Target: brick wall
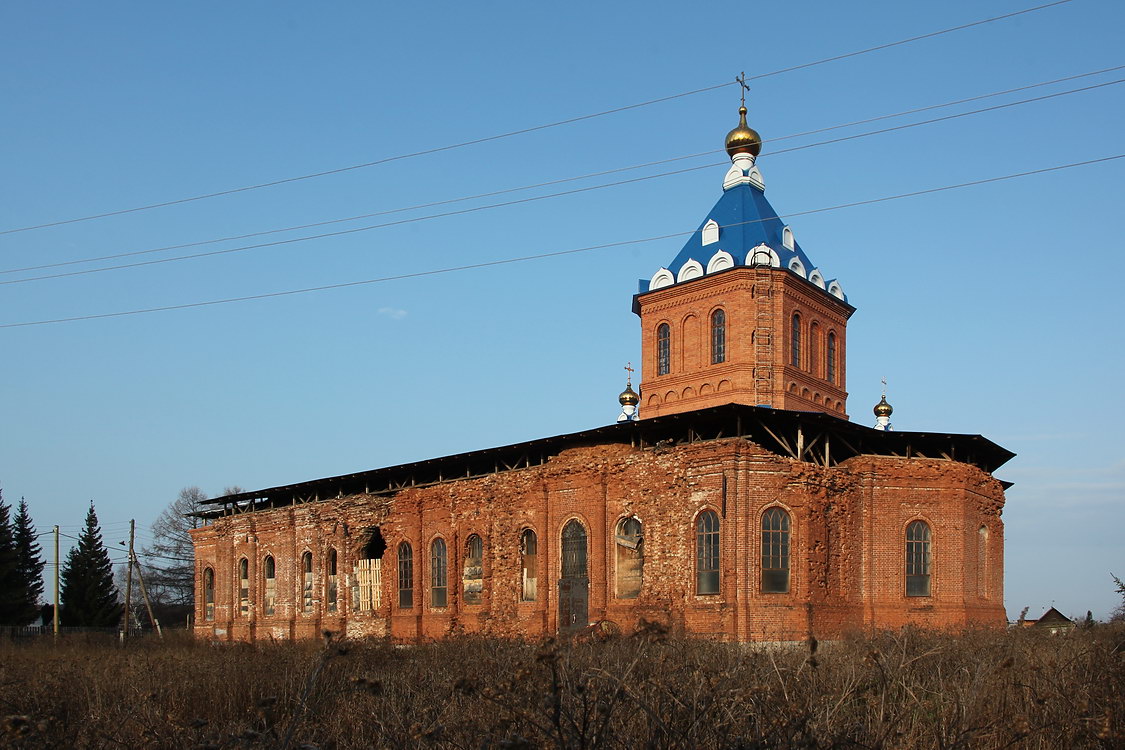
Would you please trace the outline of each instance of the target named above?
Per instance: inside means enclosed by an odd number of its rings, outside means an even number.
[[[207,619],[202,588],[197,592],[196,633],[219,640],[309,638],[326,629],[352,636],[383,635],[406,641],[460,632],[532,637],[558,631],[562,529],[574,518],[587,534],[589,622],[610,620],[627,632],[642,618],[665,622],[675,630],[725,640],[787,640],[836,636],[851,628],[894,627],[910,622],[952,628],[972,622],[1002,626],[1002,489],[997,481],[971,465],[939,460],[859,456],[831,469],[780,457],[746,440],[733,438],[643,449],[614,444],[568,448],[543,465],[402,490],[391,496],[355,495],[224,517],[194,532],[199,587],[206,567],[215,571],[214,617]],[[790,572],[788,593],[761,592],[761,516],[771,507],[782,507],[790,518]],[[932,528],[932,585],[930,597],[905,596],[904,526],[923,518]],[[636,599],[616,596],[617,523],[630,515],[642,521],[643,583]],[[720,515],[720,594],[696,595],[696,517],[707,509]],[[376,529],[383,540],[381,602],[375,611],[356,612],[353,569]],[[461,583],[466,541],[472,533],[483,539],[483,586],[479,603],[465,603]],[[523,529],[533,529],[538,539],[537,601],[522,601],[520,538]],[[430,606],[431,544],[440,536],[448,549],[448,598],[446,607]],[[413,547],[413,607],[399,607],[397,550],[404,541]],[[263,612],[263,562],[268,554],[275,560],[277,600],[273,616]],[[327,612],[326,560],[336,550],[339,576],[338,612]],[[244,617],[238,609],[238,565],[243,557],[249,562],[250,608]],[[303,607],[301,558],[308,551],[313,559],[313,602],[309,613]]]

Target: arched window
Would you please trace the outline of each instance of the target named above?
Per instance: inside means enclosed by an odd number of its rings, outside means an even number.
[[[616,534],[617,597],[625,599],[638,597],[641,589],[643,578],[643,566],[644,560],[642,526],[641,522],[632,516],[621,520],[618,524]]]
[[[248,616],[249,612],[249,571],[247,558],[241,558],[239,564],[239,611],[242,617]]]
[[[708,510],[698,515],[696,526],[696,595],[713,595],[720,593],[719,550],[719,517],[714,511]]]
[[[726,319],[724,310],[718,309],[711,315],[711,364],[717,364],[725,362],[726,358]]]
[[[562,577],[566,579],[585,579],[587,575],[587,537],[585,529],[579,521],[572,519],[564,527],[562,535]]]
[[[796,367],[800,367],[801,344],[800,315],[795,313],[792,317],[791,332],[791,354],[790,358],[791,364]]]
[[[413,609],[413,556],[411,543],[405,541],[399,544],[397,553],[398,589],[398,604],[400,609]]]
[[[387,548],[386,542],[379,527],[370,529],[367,541],[362,551],[362,557],[356,560],[353,569],[354,574],[352,585],[353,611],[359,612],[372,611],[381,608],[382,581],[381,568],[382,558]]]
[[[313,611],[313,562],[311,552],[306,551],[302,556],[302,608],[305,613],[309,613]]]
[[[264,600],[263,604],[264,614],[267,616],[274,615],[276,608],[276,572],[275,561],[272,556],[266,556],[263,567],[264,581]]]
[[[521,534],[520,543],[522,579],[521,601],[536,601],[537,597],[537,535],[530,529],[526,529]]]
[[[657,375],[667,375],[670,371],[670,328],[667,323],[663,323],[658,326],[657,333]]]
[[[206,620],[214,620],[215,608],[214,570],[209,567],[204,569],[203,578],[203,589],[204,611]]]
[[[829,332],[827,340],[826,379],[832,383],[836,383],[836,334]]]
[[[783,509],[775,507],[768,510],[762,517],[762,543],[761,547],[762,591],[766,593],[787,593],[789,589],[790,527],[789,515]]]
[[[466,544],[466,552],[463,569],[463,601],[467,604],[480,604],[482,599],[483,583],[483,543],[481,537],[475,533],[468,537]]]
[[[333,548],[328,551],[326,571],[327,575],[326,608],[328,612],[336,612],[338,608],[338,593],[339,589],[338,578],[338,561],[337,550]]]
[[[447,576],[447,549],[445,541],[441,538],[437,538],[432,542],[431,549],[431,607],[439,608],[447,606],[448,581]]]
[[[818,357],[818,349],[819,327],[817,323],[813,321],[810,325],[808,345],[808,371],[815,376],[819,376],[820,372]]]
[[[931,535],[930,528],[926,522],[919,520],[911,522],[907,527],[906,534],[906,596],[930,596],[930,551]]]

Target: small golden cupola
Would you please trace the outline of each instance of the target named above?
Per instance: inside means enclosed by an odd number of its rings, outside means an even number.
[[[874,407],[873,412],[876,417],[876,422],[875,429],[885,431],[889,431],[893,429],[890,424],[890,417],[893,412],[893,407],[887,402],[885,392],[884,392],[879,403]]]
[[[758,133],[747,125],[746,116],[748,111],[744,104],[739,109],[740,119],[739,124],[727,134],[725,141],[725,147],[728,154],[733,158],[739,153],[748,153],[756,158],[759,154],[761,149],[761,139]]]
[[[639,394],[634,391],[631,386],[631,376],[633,369],[630,362],[625,368],[628,372],[626,389],[619,396],[619,402],[622,408],[622,413],[617,417],[617,422],[634,421],[638,420],[638,414],[637,409],[640,399]]]

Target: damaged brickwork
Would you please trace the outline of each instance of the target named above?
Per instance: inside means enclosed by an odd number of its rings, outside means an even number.
[[[541,464],[380,494],[357,494],[223,516],[194,531],[197,575],[196,635],[217,641],[314,638],[326,629],[352,637],[383,636],[406,642],[465,633],[536,638],[604,621],[628,633],[643,619],[664,623],[674,632],[730,641],[778,641],[837,637],[849,630],[917,624],[942,628],[1003,624],[1003,489],[998,481],[972,464],[932,458],[856,455],[831,468],[782,456],[742,437],[643,447],[612,442],[568,447]],[[928,596],[907,596],[903,561],[906,526],[920,519],[930,529]],[[763,533],[763,515],[780,507],[787,522],[785,592],[763,592],[764,547],[783,538]],[[707,512],[718,518],[719,593],[699,592],[700,517]],[[377,556],[367,567],[378,570],[377,593],[361,611],[357,575],[361,561]],[[585,580],[574,574],[575,557],[564,571],[563,533],[570,523],[571,545],[584,543]],[[240,601],[242,560],[249,574],[245,613]],[[466,561],[472,536],[480,537],[480,558]],[[444,603],[435,589],[440,582],[437,567],[445,570]],[[267,584],[274,591],[272,615],[264,607]],[[530,555],[525,540],[530,529],[535,543]],[[274,578],[265,579],[268,558]],[[311,557],[311,603],[307,560]]]

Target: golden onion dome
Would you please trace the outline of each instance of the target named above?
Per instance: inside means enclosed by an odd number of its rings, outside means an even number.
[[[879,403],[874,407],[873,411],[876,417],[890,417],[893,411],[892,406],[886,401],[885,394]]]
[[[639,404],[639,395],[631,389],[631,385],[627,385],[627,388],[619,395],[619,402],[622,406],[629,405],[635,406]]]
[[[758,133],[748,126],[746,119],[747,110],[744,105],[739,108],[740,118],[739,124],[727,134],[725,142],[726,151],[732,158],[738,153],[748,153],[757,157],[761,149],[761,139]]]

